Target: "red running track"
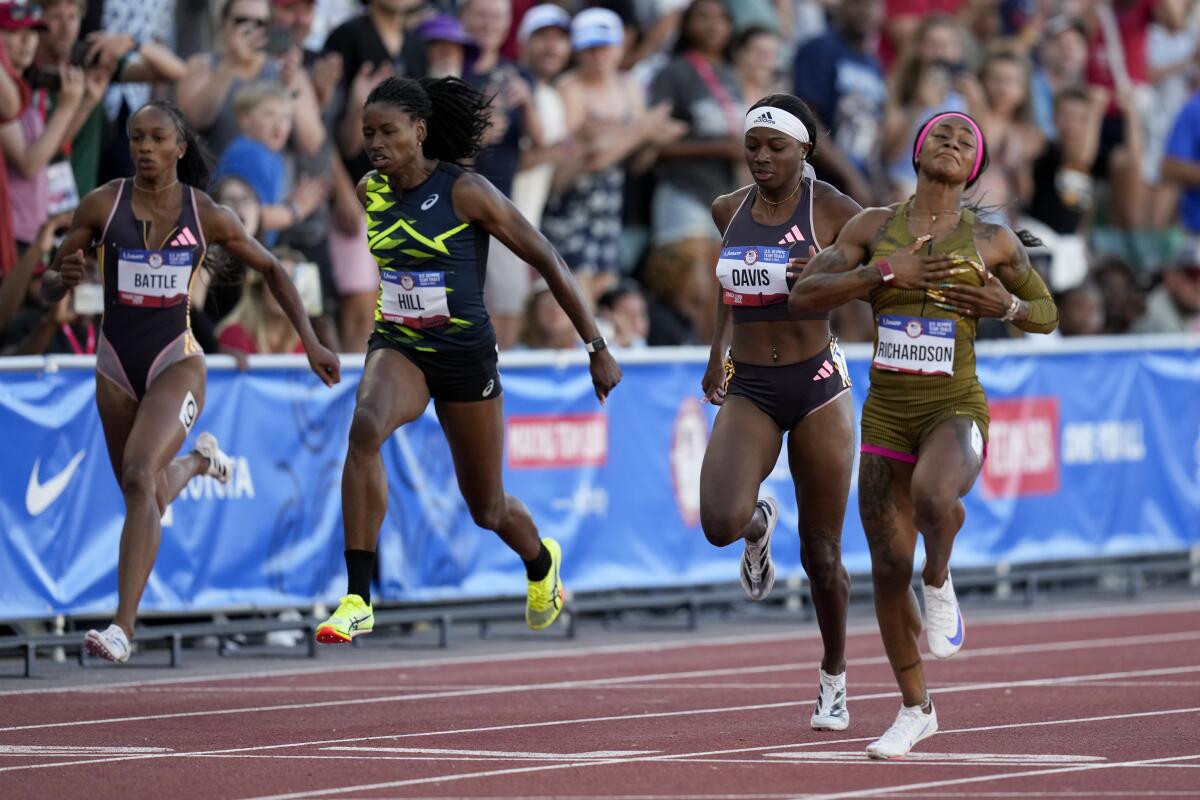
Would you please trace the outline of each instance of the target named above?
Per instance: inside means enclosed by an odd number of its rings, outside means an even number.
[[[1145,610],[1095,610],[1049,617],[969,621],[967,645],[952,661],[925,661],[943,729],[902,762],[867,761],[862,748],[892,722],[899,700],[876,633],[856,633],[848,642],[851,729],[839,734],[808,730],[821,643],[809,635],[780,633],[562,651],[540,650],[492,659],[450,658],[393,665],[207,680],[169,680],[104,688],[0,694],[0,798],[359,798],[567,798],[579,800],[903,797],[908,798],[1200,798],[1200,604]]]

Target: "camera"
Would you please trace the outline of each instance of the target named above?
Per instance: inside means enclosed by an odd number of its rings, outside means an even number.
[[[288,52],[292,45],[292,41],[291,32],[286,28],[276,25],[269,25],[266,31],[266,40],[265,49],[266,53],[272,56],[281,56]]]
[[[61,77],[57,70],[30,67],[23,75],[24,82],[34,90],[45,90],[49,92],[58,92],[61,88]]]
[[[89,62],[87,58],[89,50],[91,46],[89,42],[80,39],[72,48],[69,61],[72,65],[80,67],[86,67],[91,66],[97,63],[99,58],[99,51]]]

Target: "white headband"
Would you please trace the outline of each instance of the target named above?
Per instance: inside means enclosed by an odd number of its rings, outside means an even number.
[[[769,106],[760,106],[750,110],[745,117],[744,133],[748,133],[752,128],[761,127],[771,128],[791,137],[802,143],[810,143],[810,137],[807,128],[799,118],[787,111],[777,107]]]

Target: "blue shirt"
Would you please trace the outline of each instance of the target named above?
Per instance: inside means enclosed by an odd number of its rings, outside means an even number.
[[[264,143],[239,135],[222,154],[216,170],[214,182],[224,177],[236,177],[242,179],[254,190],[263,206],[279,204],[286,201],[286,165],[283,157],[280,153],[270,150]],[[274,246],[279,232],[271,231],[264,234],[263,239],[268,247]]]
[[[1197,92],[1181,110],[1176,120],[1166,145],[1166,155],[1183,161],[1200,162],[1200,92]],[[1180,214],[1185,228],[1194,233],[1200,233],[1200,187],[1194,186],[1183,191],[1180,204]]]
[[[861,170],[881,156],[882,128],[886,87],[878,59],[854,48],[835,29],[830,31],[809,41],[796,52],[793,68],[795,94],[808,103],[821,119],[829,125],[832,138],[842,152]]]

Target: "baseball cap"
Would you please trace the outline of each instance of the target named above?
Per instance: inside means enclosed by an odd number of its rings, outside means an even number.
[[[47,25],[42,18],[42,8],[39,3],[7,2],[0,0],[0,30],[46,29]]]
[[[422,39],[427,42],[435,41],[448,42],[463,45],[474,45],[474,41],[466,32],[460,21],[454,16],[440,14],[431,17],[420,24],[417,30]]]
[[[608,45],[621,45],[624,40],[624,28],[620,18],[615,12],[604,8],[589,8],[576,15],[571,22],[571,42],[573,49],[579,50]]]
[[[556,27],[568,32],[572,26],[570,16],[562,7],[549,3],[544,3],[531,7],[522,18],[518,31],[518,40],[523,45],[535,32],[548,27]]]
[[[1049,39],[1054,38],[1069,30],[1074,30],[1086,39],[1088,38],[1088,31],[1083,21],[1076,17],[1060,14],[1048,20],[1043,30],[1043,39]]]

